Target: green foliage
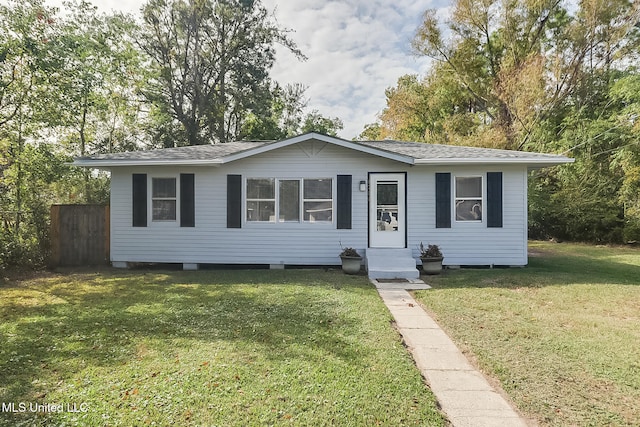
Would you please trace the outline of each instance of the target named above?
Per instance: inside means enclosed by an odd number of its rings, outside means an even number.
[[[11,163],[4,166],[0,179],[4,190],[0,196],[0,204],[2,208],[0,214],[0,266],[11,267],[36,267],[44,264],[49,250],[49,207],[56,198],[55,187],[58,181],[65,178],[70,170],[63,163],[67,158],[54,154],[52,146],[45,144],[27,144],[18,157],[14,157]],[[0,142],[0,153],[5,154],[9,144],[5,140]]]
[[[84,170],[73,170],[64,164],[73,155],[119,150],[136,147],[136,129],[124,130],[138,118],[139,109],[133,106],[133,85],[138,56],[129,36],[133,23],[124,16],[98,15],[96,8],[83,1],[66,3],[66,14],[60,14],[36,0],[21,0],[0,6],[0,107],[0,224],[0,266],[37,268],[45,263],[49,250],[49,215],[51,203],[67,203],[106,202],[108,198],[108,183],[103,174],[93,174]]]
[[[381,140],[382,128],[379,123],[366,124],[364,129],[356,139],[363,141],[368,141]]]
[[[283,139],[309,132],[316,132],[335,136],[343,127],[342,121],[338,118],[323,117],[317,110],[304,114],[307,101],[304,96],[306,89],[302,84],[287,85],[283,88],[276,84],[271,91],[271,101],[270,114],[261,117],[253,113],[249,113],[244,122],[239,138],[249,140],[276,140]]]
[[[337,136],[337,132],[343,128],[343,122],[338,118],[330,118],[322,116],[316,109],[306,115],[300,129],[300,133],[316,132],[332,136]]]
[[[46,105],[31,103],[34,95],[42,95],[47,92],[41,88],[47,80],[53,65],[49,41],[55,36],[54,11],[44,6],[41,0],[23,0],[0,5],[0,129],[5,130],[10,127],[14,131],[16,122],[21,121],[24,125],[25,118],[41,119]]]
[[[438,258],[443,257],[443,255],[441,251],[439,246],[435,244],[428,244],[426,248],[424,246],[422,242],[421,242],[419,246],[420,256],[422,258]]]
[[[618,103],[622,107],[616,117],[620,126],[620,132],[624,131],[625,139],[622,145],[611,153],[612,166],[621,169],[623,176],[618,195],[618,203],[623,207],[625,224],[623,232],[625,241],[640,241],[640,74],[635,73],[623,77],[614,83],[611,89],[612,100]]]
[[[134,18],[124,15],[106,15],[98,12],[97,8],[84,0],[76,0],[65,3],[68,14],[58,22],[58,36],[50,44],[58,60],[58,66],[49,82],[51,94],[49,98],[52,107],[47,122],[58,126],[59,138],[70,154],[83,156],[99,152],[105,153],[135,149],[142,138],[136,123],[143,120],[139,91],[145,76],[141,69],[142,58],[134,43],[132,33],[135,28]],[[55,108],[59,105],[66,105],[65,109]]]
[[[530,180],[529,189],[530,193],[530,220],[529,224],[530,236],[534,238],[556,238],[562,240],[585,241],[608,243],[621,241],[623,237],[624,216],[616,199],[610,196],[616,192],[615,180],[605,179],[584,164],[580,163],[563,167],[562,176],[555,182],[555,186],[548,181],[555,179],[548,176],[536,176]]]
[[[607,73],[608,82],[602,82],[602,73],[595,73],[590,77],[598,83],[592,85],[593,90],[575,96],[578,105],[565,107],[564,118],[559,124],[556,118],[541,122],[540,129],[546,128],[550,135],[556,128],[564,129],[553,143],[553,150],[563,150],[577,158],[574,164],[534,174],[531,184],[532,201],[530,223],[534,236],[598,242],[636,241],[640,238],[637,226],[639,219],[637,170],[640,163],[638,125],[635,112],[640,107],[639,98],[632,93],[637,89],[638,75],[633,70],[625,72],[616,71]]]
[[[47,252],[49,185],[59,169],[59,164],[48,145],[34,143],[33,138],[37,136],[41,122],[47,118],[46,86],[52,67],[52,57],[49,50],[51,38],[56,34],[52,10],[44,7],[40,1],[23,1],[0,6],[0,44],[3,60],[0,65],[0,189],[0,269],[10,266],[36,266],[41,264]]]
[[[357,250],[351,247],[345,247],[340,254],[340,257],[350,257],[361,258],[361,256],[357,251]]]

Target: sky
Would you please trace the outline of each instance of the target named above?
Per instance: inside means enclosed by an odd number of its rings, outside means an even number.
[[[399,77],[406,74],[425,74],[431,62],[426,58],[419,58],[412,54],[410,43],[426,9],[438,9],[438,15],[446,16],[450,8],[450,0],[263,0],[264,7],[273,12],[279,25],[292,31],[288,34],[307,58],[303,63],[285,49],[279,49],[276,63],[270,76],[281,84],[301,83],[307,87],[308,111],[317,110],[325,116],[341,118],[345,127],[338,135],[350,140],[359,135],[367,124],[375,122],[378,115],[385,107],[385,89],[395,85]],[[137,14],[144,0],[92,0],[103,12],[120,11]],[[63,0],[48,0],[47,4],[59,6]]]

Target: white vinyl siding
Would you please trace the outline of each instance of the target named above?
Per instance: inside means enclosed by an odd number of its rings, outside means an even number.
[[[368,243],[368,192],[359,191],[359,181],[368,181],[368,172],[407,173],[407,231],[408,245],[417,259],[419,242],[440,244],[445,256],[444,263],[450,265],[523,265],[527,263],[526,250],[526,166],[411,166],[317,141],[306,142],[275,150],[217,167],[113,167],[111,182],[111,261],[147,262],[247,264],[340,265],[340,245],[366,250]],[[246,193],[246,180],[250,178],[273,177],[281,182],[289,180],[300,182],[300,204],[303,205],[302,179],[332,179],[332,222],[306,223],[302,207],[297,222],[280,214],[274,224],[243,221],[242,228],[227,228],[226,183],[228,173],[243,176],[243,193]],[[453,222],[450,229],[435,229],[435,172],[447,172],[455,176],[484,176],[489,172],[503,172],[503,228],[492,228],[473,222]],[[195,205],[196,227],[182,228],[175,222],[150,223],[148,227],[132,227],[132,173],[144,173],[154,177],[169,177],[184,173],[195,173]],[[352,229],[337,229],[335,221],[336,175],[352,175]],[[246,213],[246,194],[243,194],[243,207]],[[276,201],[276,209],[283,210],[283,206]]]
[[[527,167],[518,165],[486,166],[443,166],[418,170],[412,169],[408,176],[408,232],[409,246],[417,259],[419,253],[417,246],[421,242],[439,245],[444,252],[444,265],[496,265],[519,266],[527,264]],[[488,228],[485,220],[481,223],[476,221],[452,221],[450,228],[435,228],[435,197],[431,197],[430,189],[435,189],[435,172],[451,173],[453,177],[458,176],[482,176],[485,182],[486,172],[503,172],[503,228]],[[486,185],[483,185],[483,200],[486,200]],[[421,191],[430,194],[426,197],[422,197]]]

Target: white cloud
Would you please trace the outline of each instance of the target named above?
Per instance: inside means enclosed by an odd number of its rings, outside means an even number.
[[[341,118],[346,126],[340,135],[346,138],[356,137],[366,124],[375,121],[377,115],[385,106],[384,89],[395,84],[402,74],[425,72],[429,62],[426,58],[416,58],[411,54],[410,42],[425,10],[429,8],[436,8],[447,16],[451,0],[263,0],[263,4],[274,12],[280,26],[293,30],[290,36],[309,59],[305,62],[301,62],[283,48],[278,49],[277,62],[271,75],[282,84],[291,83],[301,83],[308,86],[309,110],[318,109],[323,115]],[[93,0],[104,11],[119,10],[137,14],[145,1],[139,0]],[[59,6],[63,0],[48,0],[49,4]]]
[[[412,57],[410,42],[425,10],[435,5],[431,0],[400,1],[374,0],[350,0],[334,1],[312,0],[289,2],[274,0],[265,0],[264,4],[273,11],[280,25],[295,31],[289,35],[309,59],[305,62],[297,62],[293,56],[282,49],[278,49],[278,61],[273,71],[274,78],[282,83],[300,82],[308,86],[309,109],[317,109],[324,115],[341,117],[346,127],[340,134],[347,139],[359,134],[367,123],[375,121],[377,115],[385,106],[384,89],[395,84],[402,74],[418,73],[425,68],[428,59]]]

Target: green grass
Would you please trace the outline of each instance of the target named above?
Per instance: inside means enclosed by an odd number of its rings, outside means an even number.
[[[429,282],[435,289],[415,293],[418,299],[467,354],[472,356],[487,374],[498,379],[503,388],[522,412],[542,425],[600,426],[605,425],[640,425],[640,251],[636,249],[532,242],[530,246],[530,266],[524,269],[488,270],[451,270]]]
[[[363,276],[351,277],[335,271],[279,271],[120,272],[106,271],[90,274],[51,274],[29,279],[10,281],[0,286],[0,403],[27,404],[25,413],[0,412],[0,425],[81,425],[85,426],[178,425],[441,425],[445,423],[432,396],[390,324],[391,317],[373,288]],[[87,412],[30,413],[28,403],[67,404]]]

